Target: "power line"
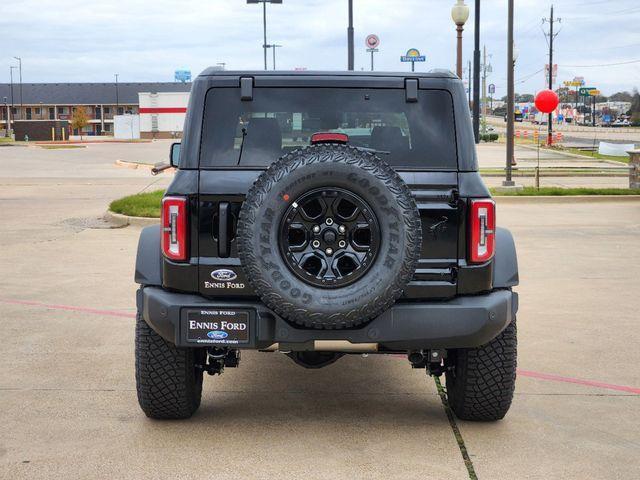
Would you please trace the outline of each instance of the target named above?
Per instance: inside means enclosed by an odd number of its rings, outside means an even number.
[[[632,64],[636,63],[640,63],[640,59],[636,60],[629,61],[614,63],[603,64],[585,65],[560,65],[564,68],[568,67],[573,68],[583,68],[602,67],[615,66]]]

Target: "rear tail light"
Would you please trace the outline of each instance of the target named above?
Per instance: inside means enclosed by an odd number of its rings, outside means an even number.
[[[470,201],[469,221],[470,229],[469,241],[470,263],[483,263],[488,261],[493,258],[495,251],[495,202],[490,199],[479,199]]]
[[[183,261],[187,259],[187,199],[183,197],[165,197],[162,202],[162,221],[161,225],[162,233],[162,250],[164,255],[169,259],[179,261]]]

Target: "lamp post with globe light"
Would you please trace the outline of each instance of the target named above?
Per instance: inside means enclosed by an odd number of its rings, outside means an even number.
[[[456,25],[457,35],[457,52],[456,73],[459,78],[462,78],[463,71],[462,64],[463,49],[462,36],[464,24],[465,24],[469,17],[469,7],[464,2],[464,0],[457,0],[457,3],[452,8],[451,15],[452,19]]]

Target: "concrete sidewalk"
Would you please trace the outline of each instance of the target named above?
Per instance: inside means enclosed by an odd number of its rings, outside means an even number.
[[[628,176],[614,176],[605,174],[626,172],[624,163],[617,164],[613,162],[587,158],[578,158],[560,152],[540,149],[540,167],[569,168],[585,168],[594,173],[590,175],[558,176],[551,177],[541,176],[540,186],[550,186],[567,188],[576,187],[609,188],[629,188]],[[480,169],[504,169],[506,162],[506,145],[498,143],[482,143],[477,146],[478,158]],[[516,145],[515,152],[516,166],[513,168],[535,168],[538,163],[538,153],[536,149]],[[534,186],[534,177],[521,177],[514,169],[514,179],[518,185]],[[484,179],[488,186],[492,187],[501,185],[504,176],[499,177],[486,175]],[[596,172],[603,174],[595,176]]]

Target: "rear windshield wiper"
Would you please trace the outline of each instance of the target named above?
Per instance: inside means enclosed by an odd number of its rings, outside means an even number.
[[[361,151],[379,154],[385,155],[389,155],[392,153],[389,151],[377,150],[372,148],[364,147],[360,147],[356,146],[355,148]]]
[[[236,166],[239,166],[241,161],[243,150],[244,142],[247,135],[247,131],[246,127],[242,127],[241,131],[242,133],[242,138],[240,146],[238,160]]]

